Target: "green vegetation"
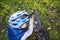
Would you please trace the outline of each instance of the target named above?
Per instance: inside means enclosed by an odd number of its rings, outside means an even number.
[[[49,30],[48,29],[51,39],[52,40],[60,40],[60,0],[0,0],[0,32],[1,30],[0,40],[8,40],[6,33],[7,32],[8,22],[8,18],[9,18],[11,14],[16,13],[14,12],[18,11],[18,7],[19,8],[22,10],[24,10],[28,12],[29,13],[31,13],[35,8],[39,15],[39,17],[42,23],[42,27],[52,28]],[[30,35],[32,36],[28,38],[28,40],[32,40],[36,37],[34,35]],[[34,34],[34,33],[33,32],[33,34]]]

